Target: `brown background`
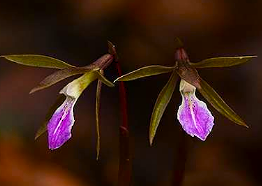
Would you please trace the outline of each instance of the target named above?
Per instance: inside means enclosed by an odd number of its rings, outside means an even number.
[[[203,59],[218,56],[261,55],[262,39],[262,2],[258,0],[236,0],[224,1],[214,0],[210,1],[204,0],[134,0],[130,1],[116,0],[62,0],[8,1],[0,0],[0,54],[42,54],[58,58],[75,65],[87,65],[107,52],[107,39],[116,44],[124,72],[128,72],[143,66],[153,64],[172,65],[174,61],[175,36],[183,40],[192,63]],[[0,58],[0,185],[7,186],[59,186],[71,186],[116,185],[118,162],[118,132],[119,118],[117,90],[104,87],[102,97],[102,147],[100,161],[95,161],[95,84],[91,85],[80,98],[75,108],[75,116],[76,122],[73,128],[73,138],[61,148],[52,152],[47,149],[46,134],[36,141],[33,140],[35,132],[43,120],[48,109],[55,100],[59,91],[69,80],[60,83],[48,89],[32,95],[28,95],[28,91],[54,70],[19,66]],[[250,125],[249,129],[235,125],[209,106],[215,117],[215,125],[212,132],[205,142],[186,136],[187,159],[184,186],[224,185],[255,186],[262,184],[261,172],[262,134],[261,116],[262,92],[260,57],[245,65],[222,69],[204,69],[199,71],[200,75],[216,89],[228,103]],[[133,186],[167,186],[172,185],[173,170],[177,168],[181,128],[176,118],[176,114],[181,98],[177,89],[162,119],[153,148],[148,145],[148,128],[152,109],[158,94],[168,79],[168,74],[127,83],[130,123],[134,156],[133,169]],[[109,68],[105,75],[112,81],[116,77],[114,68]],[[204,99],[198,94],[199,99]]]

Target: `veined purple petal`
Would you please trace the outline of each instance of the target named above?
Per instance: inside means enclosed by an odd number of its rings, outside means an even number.
[[[195,87],[193,90],[189,92],[185,92],[181,91],[182,99],[182,103],[179,108],[178,110],[177,117],[182,127],[187,133],[193,137],[195,136],[204,141],[211,131],[214,124],[214,118],[204,102],[199,100],[196,96],[195,93]]]
[[[73,111],[74,103],[75,105],[77,99],[67,96],[65,101],[63,103],[55,112],[49,122],[47,126],[48,132],[48,137],[49,149],[53,150],[58,148],[64,144],[65,142],[71,138],[71,130],[75,120],[74,121]]]

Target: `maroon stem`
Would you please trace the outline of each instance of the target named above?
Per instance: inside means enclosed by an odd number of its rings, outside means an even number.
[[[120,81],[119,83],[119,87],[120,103],[121,110],[122,122],[121,127],[126,128],[124,129],[128,130],[128,122],[127,105],[126,91],[125,87],[124,82]],[[122,76],[122,73],[120,65],[118,61],[116,61],[115,64],[117,71],[119,77]]]
[[[185,174],[185,169],[187,157],[187,140],[186,133],[181,129],[180,128],[179,135],[179,143],[177,147],[175,152],[177,153],[176,155],[174,168],[173,173],[173,181],[171,185],[174,186],[181,186],[183,183],[184,178]],[[178,67],[179,65],[181,69],[183,65],[183,67],[187,68],[185,69],[190,72],[188,76],[183,75],[183,73],[178,74],[186,78],[186,80],[194,82],[195,81],[195,77],[198,77],[197,71],[195,69],[191,69],[189,65],[188,66],[189,59],[187,54],[182,45],[181,41],[178,39],[179,44],[180,46],[176,49],[175,56],[175,60],[178,61]],[[179,73],[179,69],[177,72]],[[193,78],[190,77],[193,76]]]
[[[174,162],[173,179],[171,185],[174,186],[182,186],[183,184],[184,176],[185,172],[185,168],[187,156],[187,150],[186,135],[184,131],[180,130],[179,133],[179,143],[175,150],[176,154],[175,160]]]
[[[120,128],[119,147],[119,161],[118,182],[118,186],[130,186],[131,184],[132,161],[130,150],[129,134],[127,106],[127,100],[126,91],[125,87],[124,82],[119,82],[120,107],[121,111],[120,111],[122,119],[122,123],[120,124]],[[118,76],[121,76],[122,74],[121,68],[118,59],[116,55],[114,57],[115,61],[115,65],[117,72]]]

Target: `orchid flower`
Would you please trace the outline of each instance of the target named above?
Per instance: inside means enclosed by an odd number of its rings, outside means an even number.
[[[65,94],[66,98],[62,105],[55,111],[52,117],[47,124],[48,136],[49,149],[53,150],[58,148],[64,144],[65,142],[71,138],[71,133],[72,127],[74,124],[74,117],[73,112],[74,106],[77,100],[83,91],[90,83],[96,79],[96,77],[94,73],[86,73],[79,78],[73,81],[63,88],[60,92],[60,94]]]
[[[128,73],[117,78],[114,82],[119,81],[129,81],[150,76],[173,72],[172,73],[167,83],[159,94],[154,107],[151,118],[149,132],[149,140],[151,145],[152,145],[158,126],[165,110],[172,97],[179,75],[181,79],[180,84],[180,91],[182,98],[182,103],[179,108],[177,114],[177,118],[186,133],[193,137],[195,136],[204,142],[214,126],[214,118],[204,102],[199,100],[196,96],[196,90],[198,90],[207,101],[219,112],[235,123],[247,127],[245,123],[223,100],[215,91],[212,87],[205,82],[199,75],[196,68],[221,67],[227,67],[242,64],[257,56],[226,57],[210,58],[197,63],[191,63],[179,39],[178,43],[180,46],[176,49],[175,56],[175,65],[170,67],[158,65],[147,66]]]
[[[62,94],[66,97],[61,105],[59,105],[60,99],[51,107],[50,111],[47,115],[45,123],[41,126],[36,135],[36,139],[47,130],[48,132],[48,139],[49,149],[53,150],[58,148],[71,138],[71,131],[74,124],[74,116],[73,112],[74,106],[78,98],[91,82],[98,80],[97,88],[96,107],[97,137],[98,135],[97,150],[97,158],[99,154],[100,145],[99,124],[99,108],[100,102],[101,82],[105,84],[110,87],[114,87],[114,84],[107,80],[103,75],[104,70],[113,60],[114,56],[110,54],[105,54],[97,60],[91,64],[87,66],[83,67],[76,67],[60,60],[52,58],[47,56],[39,55],[10,55],[0,56],[10,61],[20,64],[29,66],[50,68],[61,69],[48,76],[42,81],[34,88],[29,92],[32,93],[47,88],[57,83],[62,80],[75,75],[82,75],[82,76],[74,80],[64,87],[59,93]]]

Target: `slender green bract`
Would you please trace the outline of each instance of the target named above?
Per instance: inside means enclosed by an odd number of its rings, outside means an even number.
[[[105,84],[110,87],[112,87],[115,85],[108,80],[101,74],[96,70],[91,70],[87,68],[83,67],[78,67],[76,68],[70,68],[64,69],[57,71],[52,74],[48,76],[35,87],[30,91],[30,94],[35,92],[49,87],[69,77],[76,75],[87,73],[88,71],[92,71],[96,73],[97,78],[99,79]]]
[[[152,145],[154,137],[155,137],[156,131],[159,125],[159,123],[168,104],[173,94],[176,84],[178,77],[177,73],[174,70],[173,72],[167,83],[161,91],[156,101],[152,114],[150,124],[149,135],[150,145]]]
[[[96,158],[97,160],[99,159],[100,151],[100,109],[101,101],[100,103],[101,98],[101,94],[102,82],[99,80],[98,79],[96,94],[96,124],[97,140],[96,150],[97,154]],[[103,74],[103,72],[101,69],[101,74]]]
[[[190,63],[190,65],[196,68],[202,68],[219,67],[228,67],[241,64],[249,61],[258,56],[241,56],[237,57],[221,57],[206,59],[200,62],[196,63]]]
[[[94,72],[95,72],[98,79],[103,83],[109,87],[114,87],[115,85],[103,76],[99,71],[95,70]]]
[[[230,120],[236,123],[237,124],[247,127],[248,127],[242,119],[233,111],[215,91],[210,85],[201,78],[200,79],[200,87],[202,88],[198,88],[198,90],[213,107],[219,112]]]
[[[29,66],[40,67],[50,68],[61,69],[73,67],[75,67],[65,62],[51,57],[40,55],[33,55],[29,54],[27,55],[5,55],[1,56],[10,61],[20,64]]]
[[[130,81],[145,77],[156,75],[157,75],[170,72],[174,70],[176,68],[174,67],[169,67],[158,65],[151,65],[153,66],[149,66],[143,67],[141,68],[126,74],[121,76],[117,78],[114,82],[119,81]]]
[[[35,87],[30,91],[30,94],[35,92],[49,87],[69,77],[80,74],[83,74],[89,71],[90,71],[90,69],[78,68],[67,68],[65,69],[64,69],[57,71],[52,74],[48,76]]]

